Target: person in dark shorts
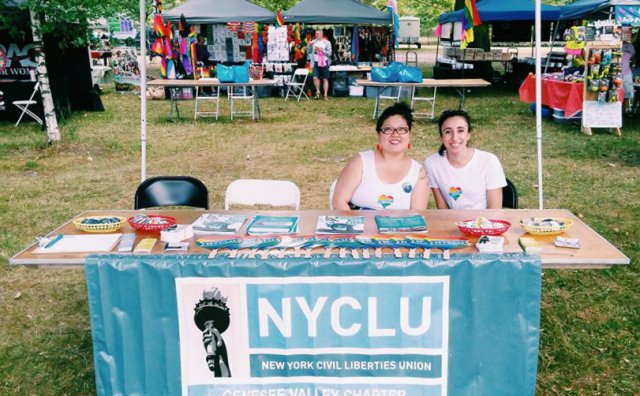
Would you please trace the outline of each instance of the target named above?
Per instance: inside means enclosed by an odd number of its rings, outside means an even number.
[[[329,78],[329,69],[332,52],[331,43],[325,38],[321,29],[315,31],[315,38],[308,43],[307,49],[313,70],[313,77],[316,93],[315,99],[319,99],[321,94],[320,87],[320,80],[323,79],[323,87],[324,99],[328,100]]]

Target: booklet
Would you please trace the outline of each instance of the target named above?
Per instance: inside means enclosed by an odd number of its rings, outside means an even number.
[[[297,233],[298,227],[299,216],[274,216],[256,215],[248,226],[246,232],[250,235],[277,234],[290,234]]]
[[[199,235],[210,235],[221,234],[223,235],[236,234],[247,219],[247,215],[240,215],[218,214],[209,213],[201,215],[192,225],[194,234]]]
[[[362,234],[364,231],[364,216],[347,216],[323,215],[318,217],[316,229],[316,234]]]
[[[428,229],[425,219],[422,215],[399,216],[389,216],[377,215],[375,218],[379,233],[417,232],[429,230]]]

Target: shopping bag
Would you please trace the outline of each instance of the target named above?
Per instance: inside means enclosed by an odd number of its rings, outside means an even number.
[[[229,83],[234,82],[234,74],[233,67],[227,66],[225,66],[221,64],[220,63],[217,67],[217,74],[219,81],[225,83]]]
[[[371,78],[373,81],[382,82],[391,82],[390,80],[391,72],[389,69],[385,68],[377,67],[373,67],[371,71]]]
[[[248,83],[249,81],[249,69],[248,64],[244,64],[246,65],[238,66],[233,66],[233,82],[236,83]]]
[[[409,83],[420,83],[423,81],[423,77],[422,70],[418,68],[409,66],[404,66],[398,71],[399,77],[399,81]]]

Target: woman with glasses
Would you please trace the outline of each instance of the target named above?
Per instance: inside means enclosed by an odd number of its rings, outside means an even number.
[[[382,210],[387,209],[426,209],[429,196],[429,188],[425,171],[419,163],[408,156],[408,152],[411,147],[411,129],[413,118],[411,108],[403,103],[398,103],[384,110],[378,119],[376,127],[378,141],[375,150],[362,152],[348,163],[339,176],[335,189],[332,202],[335,210],[364,209]]]
[[[433,191],[438,209],[496,209],[502,207],[502,188],[507,185],[505,175],[499,160],[495,155],[470,146],[472,128],[470,115],[462,110],[449,110],[442,113],[438,121],[440,138],[442,144],[438,152],[428,157],[424,164],[427,171],[429,183]]]

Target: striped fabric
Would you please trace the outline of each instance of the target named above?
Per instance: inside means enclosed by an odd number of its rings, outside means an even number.
[[[250,34],[256,31],[256,23],[254,22],[243,22],[242,24],[241,31],[245,33]]]

